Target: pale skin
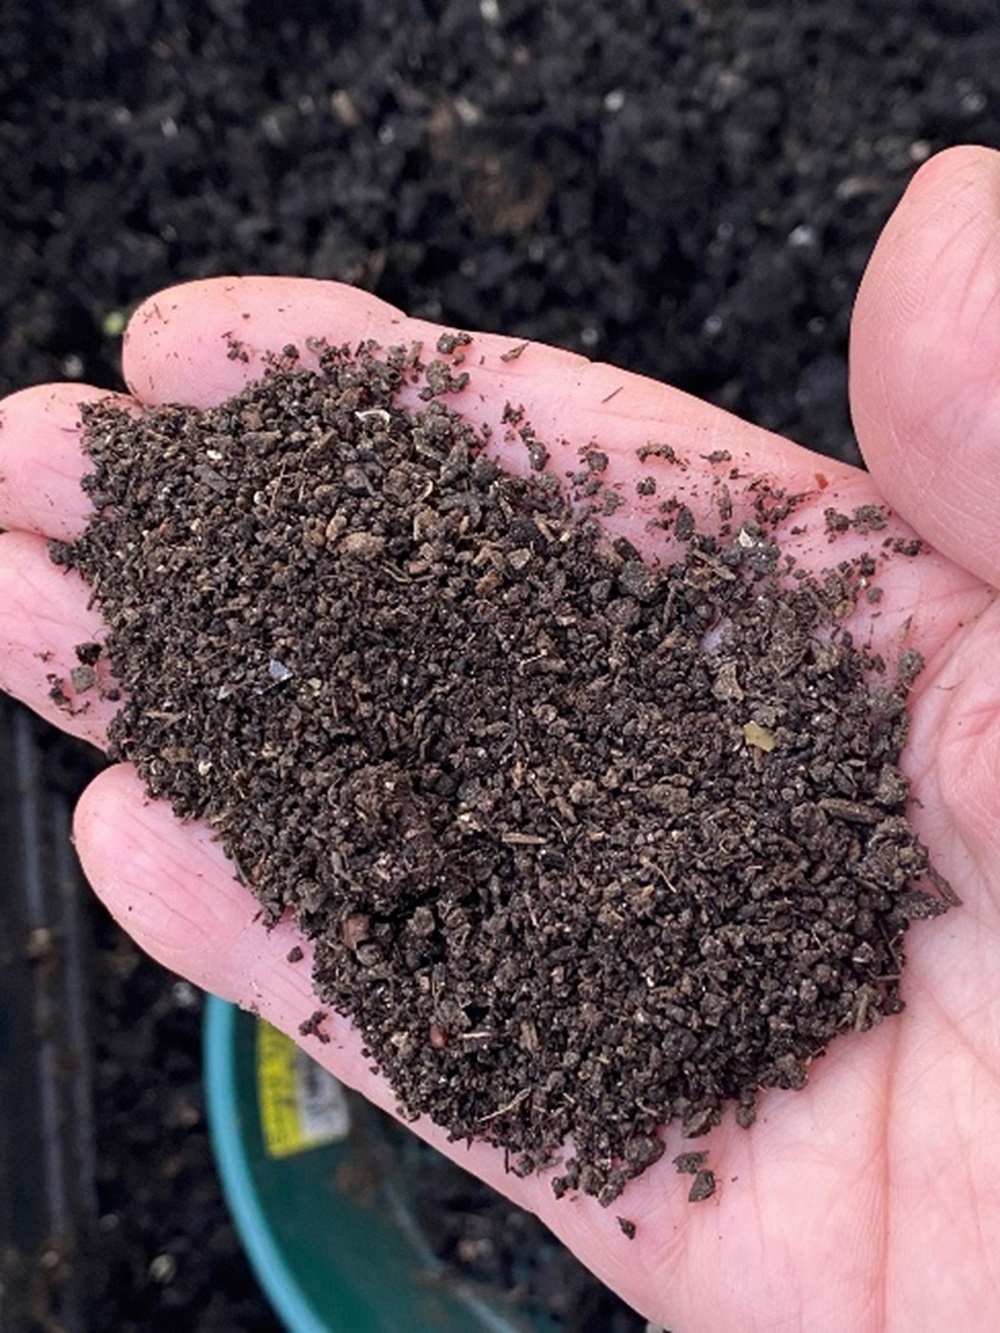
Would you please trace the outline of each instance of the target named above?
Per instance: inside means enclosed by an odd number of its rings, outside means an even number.
[[[924,536],[934,553],[893,562],[883,575],[884,601],[859,613],[853,628],[890,656],[905,641],[928,659],[912,695],[913,725],[904,761],[917,801],[913,820],[964,904],[937,922],[918,923],[907,938],[906,1013],[861,1036],[840,1040],[815,1064],[805,1091],[763,1093],[757,1125],[742,1131],[730,1119],[695,1146],[667,1128],[667,1156],[606,1211],[589,1198],[554,1199],[546,1176],[521,1181],[504,1173],[503,1154],[482,1144],[448,1144],[442,1131],[420,1122],[417,1132],[541,1217],[601,1278],[650,1318],[681,1333],[762,1330],[863,1333],[1000,1326],[1000,821],[1000,439],[1000,153],[965,147],[942,154],[922,167],[878,243],[858,298],[852,333],[851,407],[870,474],[831,463],[660,384],[535,344],[504,361],[516,341],[481,334],[467,351],[474,382],[454,403],[473,420],[497,421],[507,399],[521,403],[542,439],[600,443],[625,483],[645,474],[634,448],[650,439],[672,443],[692,464],[681,483],[693,508],[705,502],[703,454],[726,448],[740,466],[815,497],[796,517],[808,529],[798,553],[813,568],[831,560],[820,511],[879,502],[894,510],[894,531]],[[298,934],[290,921],[266,932],[252,900],[205,829],[177,822],[164,804],[147,802],[131,768],[115,765],[93,782],[78,806],[75,841],[90,881],[118,920],[152,956],[206,989],[251,1007],[291,1035],[315,1008],[307,962],[286,961]],[[25,390],[0,405],[0,685],[57,725],[100,745],[113,705],[95,700],[72,716],[49,701],[47,672],[69,673],[74,645],[101,633],[79,579],[50,564],[45,540],[75,535],[85,519],[77,403],[97,392],[60,384]],[[435,344],[439,331],[350,288],[282,279],[234,279],[190,284],[152,297],[133,318],[125,343],[126,381],[138,402],[218,403],[261,368],[260,353],[322,334],[330,341]],[[393,1096],[360,1055],[360,1041],[346,1020],[330,1018],[330,1044],[304,1039],[315,1058],[383,1107]],[[691,1146],[708,1147],[720,1181],[715,1197],[694,1206],[668,1158]],[[626,511],[621,521],[651,555],[653,537]],[[225,355],[230,332],[249,349],[248,363]],[[638,1235],[629,1242],[616,1224],[617,1213],[634,1220]]]

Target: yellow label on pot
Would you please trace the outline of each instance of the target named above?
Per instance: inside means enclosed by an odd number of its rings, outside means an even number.
[[[286,1036],[265,1022],[258,1021],[256,1037],[256,1061],[258,1104],[265,1147],[269,1156],[276,1158],[291,1156],[318,1146],[346,1138],[350,1129],[350,1111],[342,1084]]]

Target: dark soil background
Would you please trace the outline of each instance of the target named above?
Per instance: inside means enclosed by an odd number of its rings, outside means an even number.
[[[116,385],[121,318],[145,295],[176,280],[221,273],[298,273],[346,280],[445,324],[545,339],[667,380],[829,453],[856,459],[846,405],[846,339],[853,294],[877,234],[918,163],[948,143],[1000,143],[1000,21],[995,0],[784,0],[551,0],[89,0],[11,0],[0,8],[0,392],[59,377]],[[199,1079],[200,997],[149,962],[93,907],[90,970],[95,1033],[96,1203],[102,1262],[95,1267],[85,1328],[267,1330],[277,1327],[243,1260],[212,1171]],[[79,753],[59,770],[78,786],[90,762]]]

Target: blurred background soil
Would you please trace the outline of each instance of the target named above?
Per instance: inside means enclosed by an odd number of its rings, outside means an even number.
[[[949,143],[1000,143],[1000,20],[995,0],[770,0],[88,0],[7,0],[0,16],[0,393],[55,378],[118,386],[120,333],[130,309],[162,285],[211,274],[303,274],[355,283],[412,312],[450,325],[542,339],[661,378],[832,455],[857,462],[846,400],[847,335],[853,297],[876,236],[918,164]],[[87,1329],[273,1330],[277,1327],[242,1255],[213,1174],[200,1081],[200,995],[141,956],[96,906],[88,904],[88,1001],[93,1021],[96,1253],[87,1281]],[[63,746],[53,780],[70,798],[94,767],[85,751]],[[60,1326],[39,1297],[32,1327]]]

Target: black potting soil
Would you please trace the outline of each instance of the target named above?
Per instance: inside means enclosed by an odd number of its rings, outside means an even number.
[[[314,978],[319,997],[353,1019],[407,1115],[427,1114],[454,1136],[502,1145],[518,1174],[552,1164],[555,1193],[577,1188],[608,1204],[665,1150],[657,1128],[674,1120],[691,1136],[716,1125],[727,1102],[750,1125],[759,1088],[803,1086],[809,1064],[839,1032],[866,1029],[896,1011],[908,920],[945,910],[940,884],[906,818],[909,785],[896,764],[906,733],[905,695],[921,661],[909,651],[887,669],[839,627],[886,560],[910,558],[893,538],[812,578],[783,552],[776,533],[799,502],[716,454],[717,511],[710,535],[668,489],[678,458],[647,440],[635,445],[664,559],[650,566],[627,541],[604,539],[594,514],[628,502],[598,446],[583,448],[566,497],[545,448],[514,406],[505,415],[531,466],[527,480],[500,469],[480,436],[444,403],[469,381],[463,336],[447,335],[421,361],[420,348],[322,348],[319,373],[299,369],[291,347],[270,374],[215,410],[164,408],[140,419],[108,403],[83,410],[94,514],[80,539],[51,549],[90,583],[108,627],[106,681],[126,699],[110,727],[110,755],[136,763],[150,793],[211,826],[272,921],[288,910],[316,944]],[[81,645],[84,689],[55,678],[52,695],[73,708],[98,686],[94,644]],[[870,505],[843,522],[879,539],[886,516]],[[733,521],[733,491],[753,497],[753,519]],[[416,383],[427,407],[400,409],[398,390]],[[707,1171],[697,1176],[692,1199],[711,1193]],[[317,1032],[322,1013],[303,1017],[303,1032]],[[834,547],[841,518],[828,512]]]
[[[431,319],[549,339],[664,378],[840,457],[857,458],[846,410],[846,337],[856,283],[879,230],[919,160],[952,142],[999,142],[1000,29],[993,0],[889,0],[885,3],[629,4],[362,0],[339,4],[166,0],[50,0],[0,7],[0,150],[5,184],[0,204],[0,388],[66,377],[118,384],[118,329],[133,304],[168,282],[212,273],[285,272],[350,280]],[[97,1000],[98,1250],[110,1259],[85,1276],[95,1302],[84,1328],[274,1328],[226,1221],[199,1112],[198,999],[182,1008],[169,973],[142,959],[95,907]],[[92,770],[90,755],[77,751],[77,786]],[[169,1109],[179,1095],[185,1108],[183,1125]]]

